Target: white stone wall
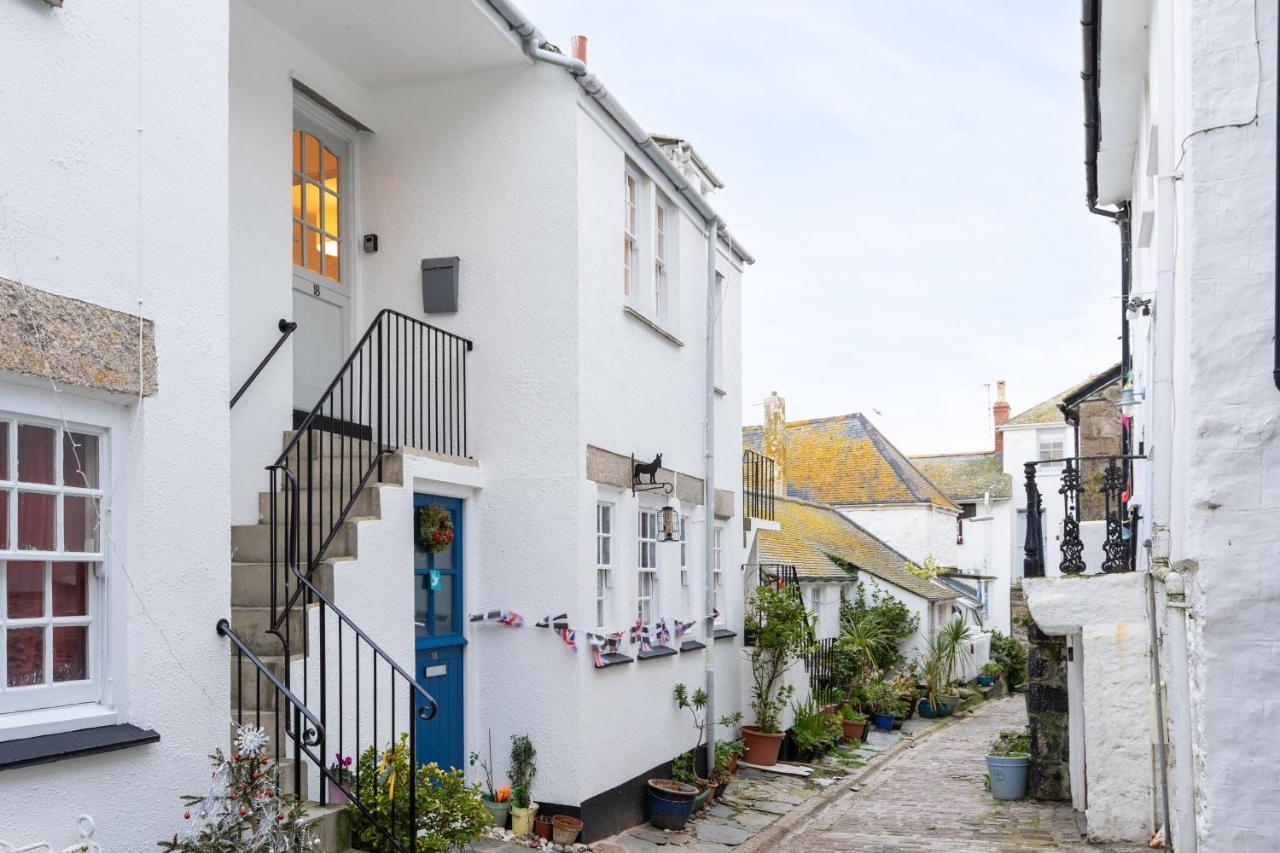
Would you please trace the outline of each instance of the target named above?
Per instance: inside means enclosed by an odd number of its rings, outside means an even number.
[[[0,839],[18,845],[47,840],[58,850],[76,841],[76,816],[89,813],[98,824],[94,838],[108,850],[146,850],[182,826],[181,794],[204,790],[208,777],[207,753],[227,740],[228,674],[225,642],[215,635],[215,621],[228,614],[228,504],[227,11],[226,2],[202,0],[170,7],[117,2],[69,3],[62,9],[31,2],[1,4],[0,115],[5,116],[5,141],[0,147],[0,275],[42,289],[154,320],[159,393],[142,401],[65,391],[59,403],[45,381],[18,386],[0,377],[0,410],[46,407],[112,428],[110,543],[105,583],[113,698],[120,720],[159,731],[159,744],[0,773]]]
[[[1010,612],[1009,593],[1013,558],[1017,556],[1021,568],[1021,543],[1013,543],[1014,507],[1011,499],[998,499],[988,502],[979,502],[975,518],[964,521],[964,542],[957,549],[958,566],[963,573],[993,576],[988,588],[989,600],[985,626],[1010,634]]]

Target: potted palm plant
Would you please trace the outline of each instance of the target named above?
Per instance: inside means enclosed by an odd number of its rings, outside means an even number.
[[[756,720],[755,725],[742,726],[745,749],[744,761],[766,766],[776,764],[784,735],[779,725],[781,715],[794,693],[794,688],[784,683],[785,672],[810,646],[812,633],[809,615],[798,592],[788,587],[762,586],[753,591],[748,607],[747,630],[753,635],[754,645],[744,650],[750,664],[752,683],[750,704]]]
[[[531,833],[538,806],[531,798],[532,783],[536,775],[536,751],[528,735],[511,735],[510,766],[509,773],[512,783],[512,800],[511,813],[512,831],[519,835],[527,835]]]

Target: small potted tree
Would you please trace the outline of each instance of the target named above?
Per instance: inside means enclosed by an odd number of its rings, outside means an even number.
[[[708,696],[705,690],[699,687],[690,694],[684,683],[679,683],[674,686],[673,696],[678,708],[689,712],[697,735],[696,743],[692,749],[678,757],[673,763],[673,778],[699,788],[700,792],[695,800],[694,811],[698,811],[714,798],[715,781],[698,777],[696,759],[703,744],[706,725],[704,715]]]
[[[1030,759],[1030,739],[1028,733],[1011,730],[1006,730],[1001,732],[992,745],[990,753],[986,757],[990,789],[994,798],[1005,800],[1017,800],[1025,797]]]
[[[794,693],[794,688],[784,683],[785,672],[810,646],[811,629],[810,618],[797,591],[789,588],[778,589],[772,586],[756,588],[748,604],[747,629],[754,637],[754,645],[744,650],[750,664],[752,682],[750,703],[757,724],[742,727],[745,749],[744,760],[750,763],[767,766],[776,764],[784,735],[779,725],[781,715]]]
[[[532,783],[536,775],[536,751],[528,735],[511,735],[510,765],[509,773],[512,783],[512,799],[511,814],[512,830],[518,835],[527,835],[531,833],[538,806],[531,798]]]
[[[489,812],[494,826],[505,829],[511,806],[511,786],[496,788],[493,775],[492,740],[490,731],[488,739],[487,759],[483,757],[477,752],[471,752],[469,759],[470,766],[480,765],[484,773],[485,791],[482,797],[482,803]]]

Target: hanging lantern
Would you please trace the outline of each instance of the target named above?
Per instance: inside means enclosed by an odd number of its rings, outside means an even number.
[[[679,527],[679,517],[677,511],[673,506],[668,505],[659,509],[659,541],[676,541],[680,538]]]

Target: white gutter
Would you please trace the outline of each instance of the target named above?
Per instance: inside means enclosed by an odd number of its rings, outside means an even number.
[[[562,67],[574,77],[585,92],[598,102],[665,177],[669,179],[680,194],[745,264],[754,264],[755,258],[728,232],[723,220],[652,139],[649,134],[612,95],[595,75],[588,72],[584,62],[544,48],[545,39],[531,21],[508,0],[485,0],[521,40],[523,51],[530,59]]]

